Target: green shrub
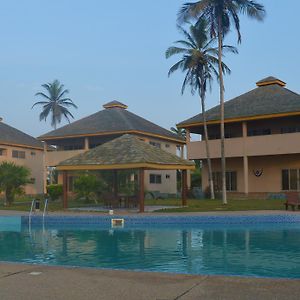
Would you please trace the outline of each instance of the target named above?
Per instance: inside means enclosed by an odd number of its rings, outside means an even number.
[[[0,191],[4,192],[4,197],[5,195],[4,202],[6,206],[7,202],[10,206],[12,204],[16,195],[23,193],[23,187],[30,182],[30,170],[26,167],[17,165],[11,162],[4,161],[0,165]]]
[[[63,188],[62,184],[51,184],[53,185],[48,185],[47,188],[47,192],[51,200],[54,200],[52,201],[59,199],[63,194]]]
[[[101,191],[105,189],[105,184],[103,180],[102,180],[98,177],[94,175],[85,174],[78,177],[74,182],[74,189],[77,194],[78,197],[83,198],[88,202],[93,198],[95,202],[96,204],[97,202],[97,194],[101,193]]]

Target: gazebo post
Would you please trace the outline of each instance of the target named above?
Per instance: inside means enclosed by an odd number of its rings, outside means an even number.
[[[118,177],[117,170],[113,170],[113,189],[114,197],[117,198],[118,192]]]
[[[187,170],[182,170],[182,206],[186,206],[187,204]]]
[[[66,209],[68,208],[68,175],[67,171],[63,171],[63,208]]]
[[[144,213],[144,178],[145,178],[144,174],[144,170],[142,167],[139,171],[139,211],[140,213]]]

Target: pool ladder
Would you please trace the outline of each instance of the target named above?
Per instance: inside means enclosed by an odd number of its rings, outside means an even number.
[[[31,226],[31,219],[33,214],[35,210],[36,199],[33,199],[31,204],[31,208],[29,214],[29,226]],[[44,223],[45,216],[48,214],[48,198],[46,198],[45,201],[43,213],[42,218],[43,216],[43,225]]]

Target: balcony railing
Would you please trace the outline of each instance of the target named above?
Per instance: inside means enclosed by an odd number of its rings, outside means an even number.
[[[300,153],[300,133],[291,133],[287,134],[276,134],[270,135],[235,138],[225,139],[225,153],[226,157],[230,157],[255,156],[274,155],[285,154],[293,154]],[[192,142],[187,145],[189,159],[206,159],[206,152],[205,141],[200,141],[198,142]],[[220,158],[220,140],[210,140],[209,142],[211,158]]]

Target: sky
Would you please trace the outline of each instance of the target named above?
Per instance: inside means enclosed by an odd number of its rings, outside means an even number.
[[[0,78],[1,104],[0,115],[7,124],[36,137],[51,130],[50,120],[39,122],[40,107],[31,108],[34,103],[40,99],[34,94],[42,90],[41,84],[51,82],[56,78],[70,90],[70,97],[79,108],[71,110],[76,120],[103,109],[102,105],[113,100],[119,101],[128,105],[128,110],[168,129],[178,123],[201,112],[198,95],[192,96],[188,89],[183,96],[180,91],[184,75],[181,71],[168,78],[167,74],[169,69],[180,57],[165,59],[165,51],[175,41],[182,38],[176,27],[176,16],[179,9],[185,1],[177,0],[156,0],[152,1],[140,0],[116,0],[112,1],[96,0],[12,0],[6,1],[0,0]],[[299,20],[300,0],[260,0],[268,13],[263,23],[241,17],[242,44],[237,46],[237,37],[233,30],[227,37],[225,43],[238,47],[239,55],[227,54],[223,61],[232,69],[232,74],[225,77],[225,99],[227,100],[255,88],[255,82],[270,75],[277,77],[287,83],[288,88],[300,94],[300,47]],[[219,101],[218,84],[214,83],[211,90],[207,94],[207,108],[217,105]]]

